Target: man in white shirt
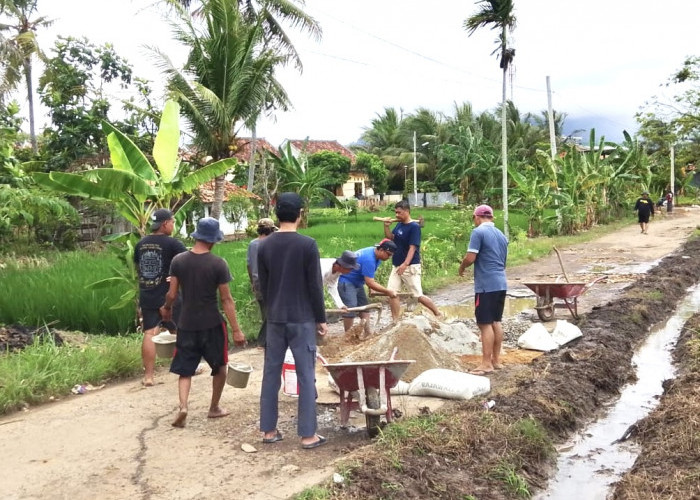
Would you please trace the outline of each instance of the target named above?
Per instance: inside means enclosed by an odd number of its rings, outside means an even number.
[[[349,250],[345,250],[339,258],[335,259],[331,258],[322,258],[320,259],[323,284],[327,289],[337,308],[342,309],[347,308],[340,297],[338,290],[338,283],[340,276],[348,273],[359,268],[356,254]]]

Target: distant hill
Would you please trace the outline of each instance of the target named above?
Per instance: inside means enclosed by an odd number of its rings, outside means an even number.
[[[582,138],[583,144],[588,145],[591,129],[595,128],[595,139],[597,143],[603,135],[607,141],[618,142],[624,141],[623,130],[627,130],[633,137],[638,129],[638,125],[634,117],[605,115],[572,116],[568,115],[564,123],[564,136],[570,135]]]

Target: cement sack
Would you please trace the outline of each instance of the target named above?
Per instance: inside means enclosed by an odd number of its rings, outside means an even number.
[[[409,395],[410,383],[400,380],[399,380],[396,385],[390,389],[390,395]]]
[[[547,352],[558,348],[559,346],[542,323],[535,323],[523,334],[517,339],[517,344],[520,348]]]
[[[410,385],[408,394],[412,396],[429,396],[461,400],[470,399],[474,397],[488,393],[490,390],[490,380],[486,377],[445,369],[436,368],[425,371],[415,378]]]
[[[555,328],[551,334],[554,341],[560,346],[564,345],[573,340],[582,336],[581,330],[575,325],[565,320],[557,320]]]

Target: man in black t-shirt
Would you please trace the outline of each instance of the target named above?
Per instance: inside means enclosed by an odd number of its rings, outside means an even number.
[[[141,312],[143,336],[142,345],[142,360],[145,372],[143,382],[144,386],[152,386],[154,382],[155,362],[156,356],[155,345],[152,340],[154,335],[158,334],[161,324],[173,332],[176,328],[175,323],[171,321],[166,323],[162,322],[159,309],[164,302],[169,286],[167,279],[172,259],[178,254],[186,251],[184,244],[180,241],[170,236],[174,229],[174,218],[172,212],[167,209],[158,209],[152,215],[151,234],[144,237],[136,244],[134,252],[134,260],[138,275],[140,292],[139,297],[139,305]],[[175,308],[174,320],[178,319],[179,307]]]
[[[638,222],[639,222],[642,234],[647,234],[649,219],[654,216],[655,208],[653,201],[649,197],[649,192],[645,190],[640,198],[635,202],[634,210],[638,212]]]
[[[301,446],[305,449],[315,448],[325,443],[327,439],[317,434],[316,393],[315,380],[316,334],[325,335],[327,331],[320,260],[317,244],[312,238],[297,233],[303,201],[297,193],[283,193],[278,196],[275,209],[279,224],[279,231],[272,233],[260,242],[258,250],[258,276],[262,297],[267,309],[267,330],[264,368],[260,404],[260,429],[263,434],[263,443],[274,443],[283,439],[277,427],[278,417],[278,395],[281,383],[281,372],[286,350],[290,349],[294,357],[299,393],[297,419],[298,434],[301,438]]]
[[[182,309],[179,320],[175,354],[169,371],[178,375],[179,411],[171,426],[184,428],[188,410],[188,401],[192,378],[201,359],[205,359],[212,371],[212,394],[208,418],[225,417],[230,412],[218,406],[226,379],[226,366],[228,362],[228,336],[224,321],[218,308],[217,292],[231,328],[235,345],[245,345],[245,338],[237,322],[235,303],[228,284],[232,279],[226,260],[211,253],[214,244],[224,239],[217,220],[210,217],[199,219],[196,231],[190,235],[196,241],[191,251],[180,254],[173,259],[170,269],[170,287],[160,311],[164,319],[169,319],[179,290],[182,294]]]

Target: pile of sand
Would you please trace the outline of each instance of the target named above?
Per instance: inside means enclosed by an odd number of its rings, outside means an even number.
[[[439,325],[435,324],[434,329],[424,330],[411,319],[397,324],[384,331],[375,334],[354,346],[347,344],[344,350],[336,350],[334,358],[331,362],[360,362],[388,360],[396,346],[399,349],[395,359],[413,360],[417,362],[412,364],[401,379],[410,382],[423,371],[434,368],[441,368],[461,371],[462,367],[456,355],[435,346],[431,342],[430,337],[433,330],[439,330]]]

